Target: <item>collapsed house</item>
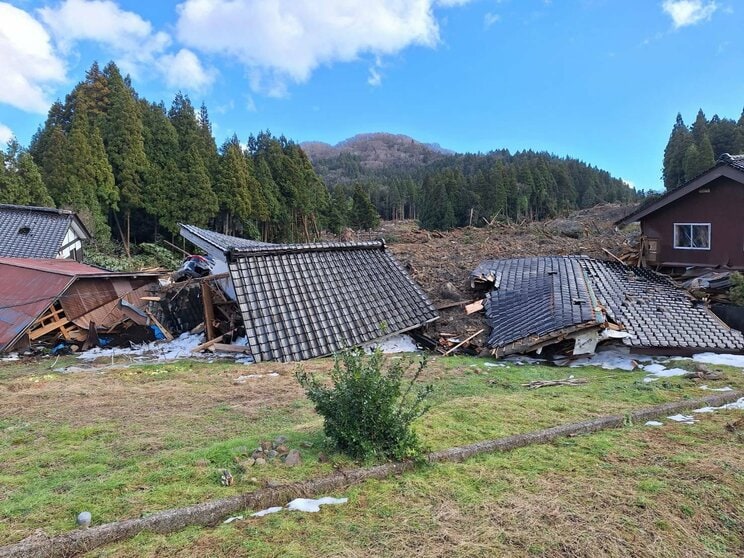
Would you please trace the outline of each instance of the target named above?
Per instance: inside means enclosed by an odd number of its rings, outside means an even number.
[[[188,296],[204,305],[205,326],[214,325],[213,331],[206,331],[207,340],[234,338],[237,331],[245,340],[245,349],[257,362],[270,360],[293,361],[325,356],[344,349],[423,327],[439,317],[430,300],[388,251],[383,241],[353,243],[271,244],[232,237],[190,225],[180,225],[182,236],[204,251],[215,261],[214,276],[192,281],[184,287],[173,286],[181,297]],[[172,306],[177,297],[167,297],[167,305]],[[243,324],[236,326],[236,313]],[[235,300],[235,312],[229,305]]]
[[[424,292],[407,274],[386,248],[384,241],[350,243],[330,243],[264,246],[230,251],[228,255],[229,269],[244,323],[248,344],[255,360],[301,360],[328,355],[340,350],[422,327],[438,318],[438,314]]]
[[[155,325],[153,319],[144,308],[150,295],[158,289],[158,273],[113,273],[66,259],[0,258],[0,352],[25,349],[33,344],[51,347],[60,342],[83,348],[100,344],[98,334],[119,337],[123,343],[155,339],[158,335],[148,326]]]
[[[744,334],[728,327],[711,312],[705,303],[697,300],[666,277],[645,268],[630,267],[617,262],[602,261],[583,256],[555,256],[483,261],[471,275],[471,285],[490,289],[484,300],[486,321],[492,329],[487,342],[488,350],[497,357],[515,353],[540,352],[546,348],[570,350],[574,355],[593,353],[599,341],[616,338],[637,353],[687,355],[703,351],[723,353],[744,351]]]
[[[76,214],[71,211],[52,208],[0,204],[0,257],[27,258],[61,258],[82,261],[83,255],[83,243],[91,238],[85,226]]]

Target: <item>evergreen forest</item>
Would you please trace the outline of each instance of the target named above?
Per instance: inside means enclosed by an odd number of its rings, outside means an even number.
[[[511,154],[506,149],[485,154],[438,154],[417,165],[391,163],[369,170],[357,154],[347,153],[313,163],[297,143],[264,130],[250,135],[243,141],[235,135],[218,146],[214,137],[206,104],[195,108],[188,96],[177,93],[170,106],[141,97],[112,61],[102,68],[95,62],[63,101],[56,101],[26,149],[12,139],[0,153],[0,203],[56,207],[76,210],[102,249],[116,241],[129,256],[131,245],[176,237],[179,223],[189,223],[228,234],[274,242],[292,242],[316,240],[324,229],[338,233],[345,227],[371,229],[382,219],[417,218],[424,228],[443,229],[493,220],[540,219],[603,202],[628,202],[640,195],[610,174],[577,160],[528,151]]]
[[[688,127],[684,122],[682,116],[678,114],[667,144],[664,151],[663,166],[663,175],[664,185],[667,190],[672,190],[684,184],[715,165],[716,160],[725,152],[732,155],[744,153],[744,111],[737,121],[727,118],[721,118],[716,114],[708,121],[702,109],[700,108],[692,125]]]

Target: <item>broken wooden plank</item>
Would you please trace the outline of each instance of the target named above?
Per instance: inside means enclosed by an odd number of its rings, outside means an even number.
[[[473,334],[456,345],[444,353],[444,356],[447,356],[457,349],[476,337],[485,331],[485,329],[480,329],[479,331]]]
[[[147,307],[144,311],[147,315],[152,321],[161,331],[167,340],[170,341],[174,340],[174,337],[168,329],[160,323],[154,315]]]
[[[453,302],[440,305],[436,306],[437,311],[438,310],[442,310],[455,307],[462,306],[463,306],[473,301],[471,300],[460,300],[462,301]]]
[[[481,299],[465,306],[465,313],[468,315],[484,310],[484,305],[485,299]]]
[[[59,329],[63,327],[71,321],[65,317],[62,318],[44,325],[37,329],[30,331],[28,335],[31,340],[35,340],[47,334]]]
[[[235,353],[249,353],[251,349],[247,346],[243,345],[236,345],[221,343],[215,343],[211,346],[214,350],[219,351]]]
[[[192,353],[199,352],[209,348],[218,343],[219,343],[226,337],[233,333],[233,331],[229,331],[231,332],[226,333],[206,342],[199,345],[191,350]]]
[[[157,296],[143,296],[139,298],[144,301],[150,301],[157,302],[162,300],[161,297]]]

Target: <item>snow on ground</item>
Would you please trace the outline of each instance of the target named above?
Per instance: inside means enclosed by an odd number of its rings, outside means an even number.
[[[203,342],[203,336],[189,333],[185,333],[172,341],[168,342],[161,342],[157,341],[133,346],[129,348],[94,348],[79,354],[77,357],[83,360],[92,360],[103,357],[125,356],[136,357],[146,357],[164,361],[190,357],[197,357],[201,355],[191,353],[191,350]],[[210,354],[209,357],[215,356]]]
[[[251,514],[251,517],[262,517],[269,514],[276,513],[285,509],[293,511],[298,511],[314,513],[319,512],[322,505],[336,505],[348,503],[348,498],[342,498],[324,497],[316,499],[297,498],[288,503],[286,507],[279,506],[270,508]]]
[[[325,497],[318,499],[314,499],[298,498],[290,502],[286,507],[289,510],[315,513],[320,511],[320,505],[338,505],[347,503],[348,498],[341,498]]]
[[[673,421],[685,424],[693,424],[698,421],[692,416],[690,415],[676,414],[678,415],[667,416],[668,419]]]
[[[720,410],[744,410],[744,397],[737,399],[737,401],[717,407],[704,407],[697,409],[693,410],[694,413],[711,413]]]
[[[380,348],[384,354],[389,354],[407,352],[418,352],[420,350],[413,339],[409,335],[401,334],[385,338],[381,340],[371,342],[362,346],[365,352],[371,353],[376,348]]]
[[[645,423],[645,426],[651,426],[656,427],[663,426],[663,424],[662,422],[650,420]]]
[[[729,386],[727,386],[719,388],[711,388],[706,385],[702,385],[701,387],[700,385],[700,389],[712,391],[722,392],[733,391],[733,390],[734,389]]]
[[[627,351],[616,348],[605,350],[598,350],[596,353],[577,359],[571,363],[570,367],[597,366],[607,370],[616,369],[631,371],[641,367],[641,362],[651,362],[652,358],[648,356],[631,354]]]
[[[723,354],[709,353],[702,353],[693,355],[692,360],[697,362],[715,365],[726,365],[740,368],[744,368],[744,355]]]
[[[10,353],[1,357],[0,356],[0,361],[10,362],[11,361],[16,361],[20,360],[18,353]]]

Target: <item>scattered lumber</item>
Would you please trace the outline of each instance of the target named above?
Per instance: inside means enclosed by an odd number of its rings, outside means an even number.
[[[575,386],[588,383],[587,378],[576,378],[570,377],[565,379],[553,380],[535,380],[528,383],[520,384],[529,389],[536,389],[544,387],[561,386]]]
[[[460,347],[464,345],[485,331],[485,329],[481,329],[445,352],[443,356],[447,356]]]
[[[174,340],[174,337],[168,329],[159,321],[157,319],[154,315],[147,307],[144,311],[147,315],[152,321],[161,331],[168,341]]]
[[[250,351],[249,347],[245,345],[237,345],[221,343],[214,343],[210,348],[218,351],[236,353],[249,353]]]
[[[467,315],[468,315],[484,310],[484,303],[485,299],[481,299],[465,306],[465,311]]]
[[[211,347],[216,344],[220,343],[226,337],[233,333],[233,331],[229,331],[231,332],[226,333],[206,342],[199,345],[191,350],[192,353],[200,352]]]

